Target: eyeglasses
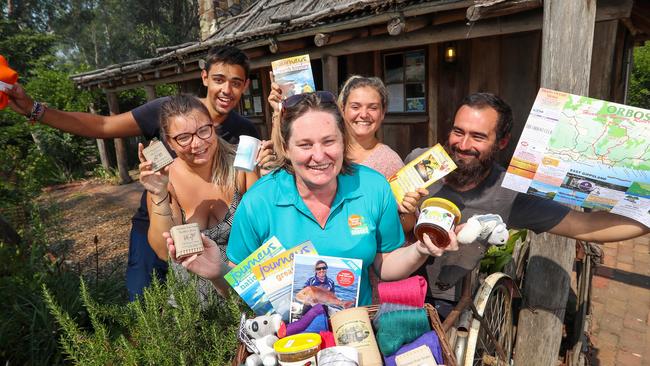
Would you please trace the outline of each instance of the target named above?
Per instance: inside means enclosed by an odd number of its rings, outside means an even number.
[[[316,267],[315,270],[318,271],[325,271],[329,268],[327,267]]]
[[[317,92],[309,93],[295,94],[285,99],[282,103],[282,109],[292,108],[301,102],[307,97],[313,94],[319,97],[320,101],[323,103],[336,103],[336,96],[332,93],[328,91],[315,91]]]
[[[206,140],[211,137],[214,129],[212,124],[205,124],[197,129],[194,133],[182,133],[177,135],[172,138],[176,143],[182,147],[186,147],[192,143],[194,135],[203,140]]]

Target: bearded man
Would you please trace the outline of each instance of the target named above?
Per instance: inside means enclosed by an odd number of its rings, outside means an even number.
[[[458,167],[443,179],[429,187],[429,194],[424,199],[432,196],[445,198],[455,203],[462,212],[461,224],[465,222],[474,215],[485,214],[499,214],[508,228],[529,229],[537,233],[545,232],[590,242],[612,242],[630,239],[650,232],[646,226],[629,218],[602,211],[585,213],[573,210],[554,201],[500,187],[506,170],[495,162],[498,152],[508,146],[513,120],[511,108],[499,97],[490,93],[475,93],[464,98],[455,115],[454,123],[447,140],[445,148]],[[469,245],[461,245],[459,251],[449,252],[437,259],[431,258],[417,271],[428,281],[427,302],[435,305],[444,317],[460,296],[460,286],[456,286],[467,272],[473,269],[484,255],[487,248],[484,244],[476,242]],[[426,148],[413,150],[405,159],[406,164],[425,152]],[[575,250],[572,246],[565,250]]]

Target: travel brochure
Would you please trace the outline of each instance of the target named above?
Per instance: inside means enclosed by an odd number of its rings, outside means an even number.
[[[317,304],[327,305],[329,314],[340,310],[357,306],[360,287],[362,261],[358,259],[344,258],[325,256],[311,256],[296,254],[294,258],[293,284],[291,294],[290,322],[296,321],[312,307]]]
[[[317,253],[311,242],[309,241],[282,252],[252,268],[253,273],[257,279],[262,289],[265,293],[273,308],[274,312],[282,316],[285,322],[289,319],[290,296],[293,279],[294,268],[293,267],[294,255],[316,255]]]
[[[332,257],[319,255],[311,242],[307,241],[287,250],[277,238],[273,237],[225,275],[225,279],[257,315],[275,313],[280,314],[285,322],[298,320],[311,306],[319,303],[327,306],[330,313],[357,305],[360,286],[362,261],[358,259]]]
[[[280,87],[285,98],[297,94],[314,92],[316,89],[312,72],[309,55],[302,55],[273,61],[271,64],[275,81]]]
[[[426,151],[415,159],[404,166],[398,172],[388,179],[392,191],[398,202],[402,201],[406,193],[415,191],[418,188],[426,188],[452,171],[456,169],[456,165],[440,144],[437,144]]]
[[[257,315],[263,315],[271,312],[272,308],[271,303],[266,296],[252,270],[256,266],[285,250],[281,243],[274,236],[251,254],[244,260],[227,273],[224,277],[231,287],[232,287]]]
[[[629,217],[650,226],[650,143],[650,111],[620,104],[542,88],[538,93],[515,150],[502,185],[507,188],[566,204],[592,209],[603,210]]]

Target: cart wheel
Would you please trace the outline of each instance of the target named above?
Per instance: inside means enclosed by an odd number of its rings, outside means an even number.
[[[510,277],[502,273],[495,273],[488,276],[476,295],[474,302],[477,312],[472,322],[468,337],[465,360],[462,364],[466,366],[487,365],[495,366],[510,365],[514,339],[513,324],[512,296],[514,283]],[[502,347],[506,359],[499,356],[493,338]],[[476,315],[484,317],[486,327],[482,326]],[[494,337],[490,338],[490,332]]]

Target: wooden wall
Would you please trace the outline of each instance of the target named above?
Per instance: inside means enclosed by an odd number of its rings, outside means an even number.
[[[477,38],[453,42],[457,49],[457,60],[453,63],[447,63],[442,58],[444,47],[450,43],[423,45],[417,48],[427,48],[427,71],[428,89],[427,102],[431,105],[427,114],[417,114],[395,113],[387,114],[379,134],[380,139],[392,148],[403,158],[415,148],[430,146],[436,142],[444,143],[452,125],[455,112],[464,96],[476,92],[491,92],[497,94],[509,104],[513,111],[514,122],[510,144],[500,155],[499,160],[503,165],[509,162],[539,88],[540,82],[541,31],[531,31],[498,36]],[[631,52],[631,38],[628,31],[616,20],[596,23],[593,48],[598,49],[600,57],[593,57],[590,96],[622,102],[624,94],[627,55]],[[350,75],[378,76],[383,79],[382,58],[384,53],[377,51],[338,56],[339,68],[338,78],[340,86]],[[270,115],[266,121],[255,121],[265,139],[270,131]],[[262,72],[263,83],[268,95],[268,69]],[[322,69],[316,67],[315,74],[322,78]],[[390,52],[401,51],[392,48]]]

